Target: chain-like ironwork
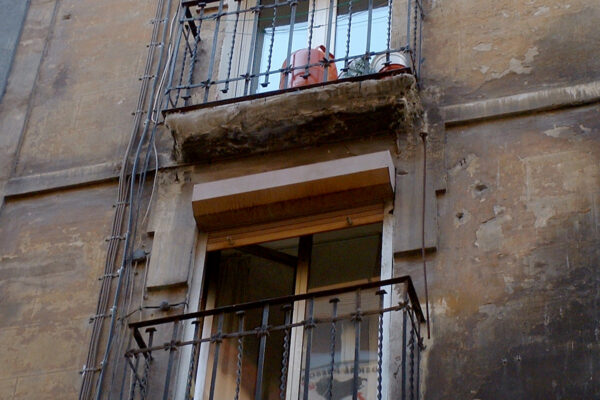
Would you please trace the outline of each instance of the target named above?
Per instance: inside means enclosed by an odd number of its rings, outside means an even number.
[[[386,314],[401,311],[407,318],[397,320],[410,338],[404,347],[410,358],[402,357],[402,364],[409,364],[407,369],[402,368],[403,374],[407,372],[410,389],[404,392],[402,399],[413,399],[418,392],[418,377],[414,376],[418,368],[418,353],[422,348],[419,327],[425,320],[411,282],[407,276],[388,280],[285,297],[229,306],[169,317],[131,323],[134,343],[126,354],[131,374],[132,385],[127,398],[134,399],[136,392],[142,400],[149,396],[167,399],[173,395],[173,382],[177,381],[174,367],[178,350],[191,345],[190,363],[179,374],[188,374],[186,398],[193,398],[190,376],[195,378],[199,371],[206,371],[197,377],[204,381],[208,399],[218,399],[217,380],[222,380],[221,363],[230,362],[234,367],[231,371],[231,379],[223,379],[219,386],[231,382],[231,392],[234,400],[239,400],[241,391],[254,387],[254,399],[263,398],[267,389],[266,382],[268,371],[273,371],[273,362],[281,366],[281,379],[279,387],[279,399],[285,399],[290,371],[289,362],[291,353],[300,350],[292,347],[291,334],[293,329],[300,329],[304,337],[301,353],[300,382],[295,382],[301,389],[301,398],[308,400],[311,384],[313,341],[319,326],[327,327],[329,334],[328,364],[314,367],[324,369],[323,382],[320,387],[324,398],[331,400],[338,397],[336,373],[341,367],[336,361],[336,350],[339,343],[337,336],[337,324],[343,321],[351,326],[354,333],[354,357],[350,371],[353,376],[351,380],[352,397],[358,399],[365,378],[360,375],[366,360],[362,360],[361,327],[366,318],[378,318],[377,333],[377,399],[382,399],[383,383],[383,358],[392,356],[384,353],[384,341],[389,340],[384,329],[383,321]],[[258,355],[253,376],[255,380],[252,384],[242,379],[244,358],[248,354],[244,347],[245,337],[254,337],[258,342]],[[395,291],[394,284],[409,288],[406,300],[395,305],[385,306],[384,295]],[[273,332],[283,332],[281,358],[267,355],[267,345]],[[153,358],[152,353],[159,350],[167,351],[169,355],[160,358],[162,365],[156,371],[165,371],[162,379],[154,373],[152,379],[161,379],[150,385],[150,368]],[[180,341],[178,328],[187,320],[194,321],[196,330],[190,340]],[[282,323],[269,322],[270,308],[281,305],[285,315]],[[245,313],[251,310],[263,313],[258,326],[246,326]],[[330,312],[323,315],[315,312],[315,301],[328,300],[331,305]],[[297,304],[306,304],[305,318],[291,318]],[[339,306],[340,296],[350,296],[354,294],[355,298],[354,305],[347,301],[341,313]],[[160,337],[171,336],[170,341],[163,344],[153,345],[153,339],[157,333]],[[237,345],[235,352],[226,351],[222,343],[233,339]],[[237,314],[237,327],[225,325],[225,319]],[[198,356],[200,347],[204,344],[212,358]],[[377,304],[363,299],[374,295],[379,297]],[[139,329],[147,327],[147,343]],[[214,322],[210,324],[199,323],[210,317]],[[203,333],[202,329],[210,329],[209,334]],[[143,364],[134,361],[145,359]]]
[[[238,400],[240,391],[242,371],[243,365],[243,339],[244,337],[240,335],[237,340],[236,372],[235,391],[234,400]],[[244,330],[244,319],[245,311],[238,311],[238,332],[241,334]]]
[[[373,0],[368,0],[367,19],[367,30],[365,35],[353,35],[353,27],[362,21],[356,22],[355,0],[348,0],[341,3],[331,0],[325,5],[315,0],[284,0],[263,4],[261,0],[245,3],[240,0],[234,0],[236,7],[226,6],[223,0],[182,0],[182,8],[186,11],[180,13],[173,52],[167,71],[168,76],[165,89],[167,112],[185,106],[193,106],[217,101],[261,95],[260,91],[268,90],[274,92],[289,89],[292,80],[288,79],[290,74],[297,70],[301,70],[304,78],[312,77],[307,83],[315,82],[325,84],[335,82],[336,78],[330,74],[330,67],[336,64],[343,74],[336,79],[343,79],[361,74],[373,74],[370,68],[353,68],[353,61],[360,59],[363,64],[370,64],[372,59],[380,55],[385,55],[385,66],[392,64],[391,54],[402,53],[410,59],[408,68],[397,71],[416,73],[420,70],[422,20],[424,16],[419,0],[408,0],[406,21],[393,20],[393,8],[399,6],[391,0],[376,4]],[[334,58],[330,54],[330,46],[337,31],[334,27],[333,17],[337,8],[338,18],[343,4],[347,4],[347,26],[342,37],[337,38],[345,53]],[[295,38],[299,31],[307,31],[308,50],[305,58],[293,56]],[[322,40],[326,53],[322,56],[311,50],[316,38],[315,33],[319,28],[325,30]],[[392,39],[397,32],[406,29],[407,39],[405,44],[392,48]],[[287,47],[275,37],[279,35],[278,20],[289,14],[289,24],[281,25],[282,39],[287,31]],[[275,48],[284,55],[281,68],[274,67]],[[298,20],[297,6],[303,3],[308,10],[304,20]],[[377,24],[385,24],[385,37],[372,36]],[[374,9],[386,8],[384,22],[374,18]],[[358,53],[351,52],[355,40],[367,45]],[[316,11],[327,11],[327,21],[317,22]],[[279,88],[272,88],[272,77],[281,75]],[[231,91],[231,85],[236,82],[243,82],[243,89]],[[259,21],[269,18],[269,28],[263,30]],[[204,21],[214,23],[213,29],[201,29]],[[300,21],[304,24],[300,30],[295,28]],[[222,22],[227,22],[225,30],[220,27]],[[213,38],[202,38],[211,32]],[[197,11],[195,16],[191,11],[195,6]],[[195,77],[203,71],[201,78]]]

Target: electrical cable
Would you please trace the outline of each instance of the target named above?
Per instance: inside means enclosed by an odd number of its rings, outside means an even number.
[[[100,400],[102,395],[104,378],[106,371],[106,366],[108,362],[112,347],[115,333],[116,312],[123,284],[122,273],[117,278],[117,282],[115,292],[113,298],[113,305],[111,313],[108,336],[103,359],[100,365],[100,372],[96,386],[96,400]],[[135,185],[139,161],[139,157],[143,148],[144,140],[148,132],[154,104],[150,101],[149,107],[143,129],[139,139],[130,175],[129,186],[129,198],[132,202],[134,198]],[[126,268],[131,261],[131,255],[133,252],[132,242],[135,238],[134,232],[133,209],[133,204],[130,204],[127,221],[127,227],[125,237],[124,249],[121,257],[122,261],[122,268]],[[164,54],[164,45],[159,55],[157,71],[161,70]],[[158,80],[154,79],[150,97],[152,100],[156,95]],[[167,21],[172,8],[172,0],[168,0],[166,11],[167,15]],[[162,33],[162,43],[166,42],[167,27],[165,25]],[[150,46],[151,49],[156,46]]]
[[[112,225],[105,266],[105,275],[114,274],[115,263],[119,247],[119,240],[113,238],[120,237],[125,216],[125,209],[127,205],[127,186],[135,181],[135,175],[128,176],[129,161],[142,118],[142,110],[147,97],[149,83],[148,79],[143,78],[129,141],[123,157],[119,179],[116,209]],[[93,385],[93,375],[89,373],[97,370],[95,366],[98,343],[103,324],[102,318],[96,318],[93,325],[88,354],[83,370],[83,380],[79,395],[80,400],[88,399]],[[105,314],[111,285],[111,279],[104,279],[101,286],[97,308],[97,315]],[[149,76],[154,60],[154,46],[150,46],[144,70],[144,77]],[[160,0],[157,6],[154,22],[158,22],[163,12],[164,2]],[[151,43],[156,42],[159,30],[159,23],[154,23],[151,38]],[[105,363],[103,362],[100,367],[101,375],[104,369]]]
[[[423,145],[423,170],[422,179],[423,177],[422,186],[422,205],[421,236],[421,251],[423,267],[425,294],[426,316],[427,329],[428,339],[430,339],[430,324],[429,305],[428,294],[427,271],[425,248],[425,229],[426,207],[427,170],[427,151],[426,142],[427,134],[424,130],[420,135]]]

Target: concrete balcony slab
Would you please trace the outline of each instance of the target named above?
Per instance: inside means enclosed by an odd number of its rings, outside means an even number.
[[[171,113],[166,116],[165,123],[172,133],[174,140],[174,155],[178,162],[207,162],[223,158],[270,152],[353,139],[374,137],[380,135],[394,135],[398,133],[411,131],[421,121],[422,109],[414,75],[402,74],[381,79],[337,83],[260,98],[233,103]]]

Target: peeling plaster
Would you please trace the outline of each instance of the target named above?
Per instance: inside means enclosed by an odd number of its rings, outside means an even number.
[[[507,69],[500,73],[493,73],[491,79],[498,79],[504,77],[510,73],[514,73],[519,75],[524,74],[531,74],[533,68],[531,65],[534,59],[539,53],[538,48],[536,47],[532,47],[526,52],[522,61],[515,58],[511,58],[508,69]]]
[[[473,46],[473,50],[480,52],[487,52],[492,50],[492,44],[490,43],[481,43],[474,47]]]
[[[550,218],[556,215],[555,209],[549,205],[547,201],[541,201],[539,202],[530,202],[527,207],[534,213],[536,220],[534,224],[534,228],[539,228],[547,226],[547,223]]]
[[[471,220],[471,215],[467,210],[463,209],[455,213],[454,226],[457,228],[467,223]]]
[[[476,232],[476,237],[475,246],[484,251],[496,250],[501,248],[503,246],[504,236],[501,223],[513,219],[507,215],[500,218],[495,217],[481,224]]]
[[[581,131],[585,134],[589,134],[592,130],[593,129],[588,128],[581,124],[580,123],[579,127]]]
[[[471,176],[472,178],[479,168],[479,160],[476,156],[469,164],[466,169],[470,176]]]
[[[571,131],[571,128],[567,126],[554,126],[554,128],[552,129],[547,130],[543,132],[545,135],[556,138],[560,137],[561,134]]]
[[[451,175],[454,175],[458,174],[461,170],[466,169],[468,170],[473,162],[477,160],[479,158],[474,154],[470,153],[465,157],[458,161],[458,163],[453,167],[449,171]],[[470,173],[472,177],[472,173],[470,172]]]

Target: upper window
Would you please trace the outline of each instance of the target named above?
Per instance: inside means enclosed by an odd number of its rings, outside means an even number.
[[[319,84],[353,76],[393,71],[412,71],[419,60],[421,19],[420,2],[394,2],[382,0],[208,0],[187,0],[182,2],[182,15],[180,28],[175,38],[166,80],[167,108],[245,96],[282,89]]]
[[[343,59],[335,63],[337,76],[341,77],[348,76],[347,71],[354,61],[353,57],[368,53],[385,51],[387,47],[387,33],[388,5],[386,0],[372,0],[371,25],[369,30],[369,0],[341,0],[331,8],[329,0],[301,1],[295,6],[295,16],[293,26],[291,22],[291,6],[278,6],[271,0],[260,3],[266,7],[260,14],[254,65],[254,74],[261,74],[282,68],[286,65],[288,46],[291,42],[290,51],[291,55],[305,48],[317,49],[321,46],[329,50],[332,59]],[[260,81],[254,82],[252,89],[256,92],[265,92],[283,88],[282,79],[267,79],[264,75]],[[313,58],[309,64],[313,64],[322,60]],[[327,54],[323,51],[315,54],[321,56]],[[375,72],[362,68],[364,73]],[[328,25],[331,12],[331,26]],[[352,71],[357,71],[356,65]],[[311,20],[313,21],[311,34]],[[329,75],[330,80],[335,78]]]

